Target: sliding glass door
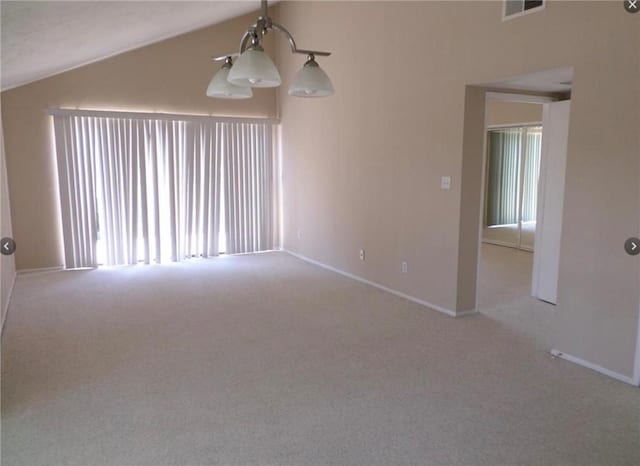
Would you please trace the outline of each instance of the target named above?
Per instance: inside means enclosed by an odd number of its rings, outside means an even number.
[[[152,114],[60,111],[54,115],[54,123],[66,268],[73,268],[174,261],[195,257],[218,256],[222,242],[224,253],[231,254],[271,250],[276,246],[278,234],[277,185],[277,160],[273,153],[273,123],[259,120],[200,118],[185,116],[156,116]]]
[[[533,250],[535,233],[537,193],[540,163],[542,126],[515,126],[489,129],[487,136],[487,158],[483,238],[485,242],[529,250]]]

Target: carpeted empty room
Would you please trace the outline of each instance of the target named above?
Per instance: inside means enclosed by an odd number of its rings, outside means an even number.
[[[0,463],[9,466],[640,466],[640,69],[640,0],[315,1],[268,0],[0,1]]]
[[[639,463],[640,409],[636,388],[553,357],[539,345],[482,314],[455,319],[285,254],[276,252],[161,265],[19,275],[2,343],[3,465],[270,465],[513,464],[630,465]]]

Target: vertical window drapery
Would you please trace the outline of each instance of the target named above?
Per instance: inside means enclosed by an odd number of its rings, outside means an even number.
[[[97,190],[93,194],[97,200],[99,230],[106,257],[104,259],[106,264],[131,264],[137,262],[138,254],[138,238],[149,229],[146,207],[147,190],[145,181],[146,151],[146,133],[143,121],[116,119],[78,117],[67,119],[77,121],[86,129],[85,136],[90,143],[85,152],[87,158],[93,159],[96,166],[95,186]],[[148,253],[143,260],[150,262]]]
[[[503,225],[513,225],[522,222],[532,222],[536,220],[537,191],[540,164],[542,131],[542,127],[515,127],[490,130],[488,134],[488,140],[486,226]]]
[[[523,173],[524,178],[523,183],[522,222],[532,222],[536,221],[536,212],[538,189],[538,181],[540,168],[542,133],[541,128],[529,128],[526,132],[526,148],[523,155],[524,168]]]
[[[77,119],[55,118],[55,134],[57,154],[65,154],[58,158],[58,171],[63,233],[64,237],[65,263],[68,268],[90,267],[97,263],[97,256],[96,245],[98,233],[97,205],[95,195],[95,165],[94,158],[90,156],[91,151],[90,142],[85,136],[86,127]]]
[[[275,199],[271,124],[230,122],[208,119],[176,119],[128,116],[120,117],[86,115],[53,114],[59,172],[61,205],[66,268],[91,267],[99,264],[114,265],[182,260],[186,258],[215,256],[219,254],[220,219],[223,209],[232,245],[226,252],[249,252],[272,249]],[[227,186],[225,197],[222,192],[223,183]]]
[[[518,215],[518,182],[520,167],[521,136],[519,129],[507,129],[489,132],[489,145],[488,195],[487,204],[487,225],[501,225],[517,223]]]
[[[227,146],[225,153],[225,187],[226,237],[227,253],[243,253],[274,248],[274,231],[275,225],[273,213],[275,209],[273,157],[270,157],[272,144],[272,132],[262,125],[248,124],[239,124],[235,125],[223,124]]]

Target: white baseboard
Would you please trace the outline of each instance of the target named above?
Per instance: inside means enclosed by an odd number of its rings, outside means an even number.
[[[64,270],[64,266],[57,266],[53,267],[38,268],[28,269],[21,269],[17,271],[17,274],[21,275],[28,274],[33,274],[51,272]]]
[[[551,355],[585,367],[615,379],[632,385],[636,385],[631,377],[626,376],[610,370],[601,366],[571,355],[567,354],[555,349],[550,350]]]
[[[14,273],[11,284],[8,291],[7,299],[5,305],[3,310],[2,308],[3,314],[2,321],[0,325],[0,336],[2,335],[9,310],[9,305],[11,301],[12,296],[15,284],[17,273]]]
[[[307,262],[342,275],[365,284],[372,286],[410,301],[453,317],[460,317],[477,313],[477,310],[463,311],[455,311],[430,303],[426,301],[406,294],[350,273],[336,268],[315,260],[289,250],[284,249],[282,251]]]
[[[482,238],[482,243],[493,245],[506,247],[527,252],[534,252],[534,250],[535,249],[524,246],[518,246],[512,243],[496,240],[490,239],[486,239]]]

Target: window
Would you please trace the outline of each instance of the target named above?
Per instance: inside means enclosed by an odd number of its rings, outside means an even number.
[[[521,16],[534,11],[538,11],[544,8],[544,0],[505,0],[504,3],[503,20],[508,19],[515,17]]]
[[[110,114],[106,112],[60,112],[54,113],[54,119],[66,268],[91,267],[100,264],[114,265],[171,261],[219,255],[221,243],[226,253],[242,253],[273,249],[276,242],[276,192],[272,124],[256,120],[168,117],[140,114]]]
[[[484,239],[498,241],[502,243],[512,243],[516,246],[532,250],[536,224],[538,185],[540,167],[542,132],[542,126],[529,126],[527,127],[514,127],[496,128],[489,130],[487,137],[487,156],[484,234]]]

